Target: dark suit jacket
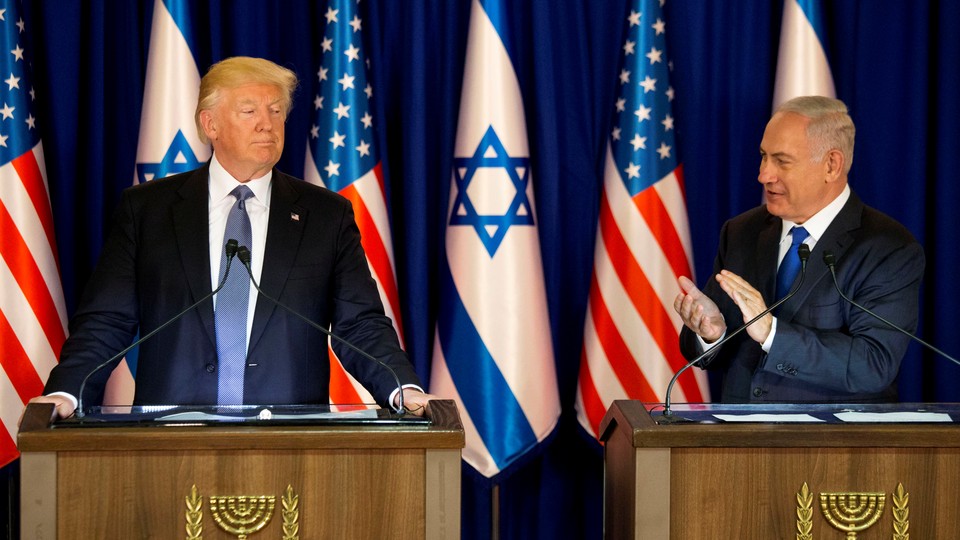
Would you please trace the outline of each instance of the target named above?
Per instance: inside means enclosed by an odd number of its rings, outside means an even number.
[[[196,170],[126,189],[111,232],[94,273],[70,325],[70,335],[62,350],[60,363],[50,375],[44,392],[63,391],[78,395],[81,380],[92,369],[130,344],[138,330],[143,336],[210,292],[208,165]],[[267,236],[260,286],[266,293],[324,327],[333,322],[332,331],[391,366],[404,384],[418,384],[417,377],[399,344],[369,272],[350,202],[341,196],[274,170]],[[245,373],[245,402],[262,404],[322,404],[328,402],[329,366],[326,336],[261,296],[257,301],[248,350],[248,366]],[[213,305],[209,300],[142,344],[137,369],[135,404],[217,404],[217,361]],[[335,342],[334,349],[348,370],[383,404],[398,384],[387,370]],[[91,378],[84,396],[86,403],[100,403],[111,366]],[[246,272],[237,260],[230,271]]]
[[[707,369],[724,371],[722,400],[728,402],[880,402],[897,400],[897,380],[900,364],[910,340],[906,337],[841,299],[822,257],[825,250],[835,254],[838,284],[847,296],[912,333],[917,327],[919,287],[924,268],[924,250],[904,227],[883,214],[864,205],[854,192],[848,201],[815,246],[808,261],[805,281],[798,293],[779,308],[777,332],[768,355],[744,331],[705,360]],[[725,268],[743,277],[761,292],[768,306],[774,302],[778,247],[782,221],[760,206],[730,220],[723,227],[713,274]],[[743,315],[711,275],[703,291],[718,304],[725,318],[729,333],[744,323]],[[694,333],[685,327],[681,333],[681,351],[690,360],[702,352]]]

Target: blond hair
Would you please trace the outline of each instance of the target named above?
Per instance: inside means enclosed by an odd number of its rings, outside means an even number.
[[[813,159],[817,162],[822,162],[827,152],[834,148],[838,150],[844,155],[844,174],[849,173],[853,160],[855,133],[855,127],[846,105],[840,100],[822,96],[803,96],[789,100],[778,107],[775,113],[795,113],[810,119],[806,132]]]
[[[298,84],[297,75],[292,71],[265,59],[239,56],[225,59],[211,66],[201,81],[198,102],[195,114],[195,121],[201,142],[209,143],[200,120],[201,111],[214,109],[222,97],[222,90],[235,88],[248,84],[267,84],[275,86],[283,91],[282,110],[285,119],[292,105],[293,94]]]

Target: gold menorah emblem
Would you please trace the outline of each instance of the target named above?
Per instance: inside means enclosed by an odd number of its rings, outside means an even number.
[[[857,533],[866,530],[877,522],[883,514],[886,498],[885,493],[820,493],[821,510],[825,518],[834,528],[847,533],[847,538],[851,540],[857,538]]]
[[[274,496],[249,496],[243,497],[209,496],[210,506],[215,520],[222,529],[243,539],[267,526],[273,514],[275,500]],[[282,530],[282,540],[299,540],[299,496],[288,483],[281,500]],[[185,526],[187,540],[202,540],[203,524],[203,499],[195,483],[186,497]]]
[[[261,530],[269,523],[273,515],[275,506],[275,496],[209,496],[210,511],[214,519],[221,529],[237,536],[239,540],[246,540],[248,536]]]
[[[871,527],[882,517],[887,498],[885,493],[865,492],[822,492],[820,496],[820,505],[823,516],[835,529],[845,532],[848,539],[853,540],[857,538],[857,534]],[[813,495],[808,485],[805,481],[796,496],[797,504],[797,540],[813,540]],[[900,482],[892,495],[893,513],[893,540],[909,540],[909,496]]]

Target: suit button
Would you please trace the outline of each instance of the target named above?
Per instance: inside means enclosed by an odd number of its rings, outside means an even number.
[[[213,373],[216,371],[216,367],[213,363],[208,363],[205,367],[206,371],[209,373]]]
[[[762,389],[759,387],[757,387],[753,389],[753,395],[756,397],[761,397],[763,393]]]

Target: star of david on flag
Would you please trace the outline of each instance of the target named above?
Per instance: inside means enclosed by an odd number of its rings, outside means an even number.
[[[138,183],[146,182],[156,178],[161,178],[171,175],[189,171],[198,168],[201,164],[186,139],[181,130],[177,130],[173,140],[159,163],[144,163],[138,162],[136,166]]]
[[[530,161],[528,157],[510,157],[492,126],[490,126],[477,147],[473,156],[468,158],[460,157],[454,158],[454,174],[456,189],[454,208],[449,224],[473,226],[480,238],[492,258],[507,233],[511,225],[534,225],[534,217],[526,189],[528,178]],[[481,171],[492,168],[496,174],[509,182],[515,191],[511,194],[511,190],[504,184],[502,189],[503,199],[509,200],[505,211],[501,214],[495,212],[497,208],[491,208],[495,213],[478,213],[479,201],[472,201],[470,194],[470,184],[474,181],[483,181]],[[485,181],[497,181],[496,177]]]

